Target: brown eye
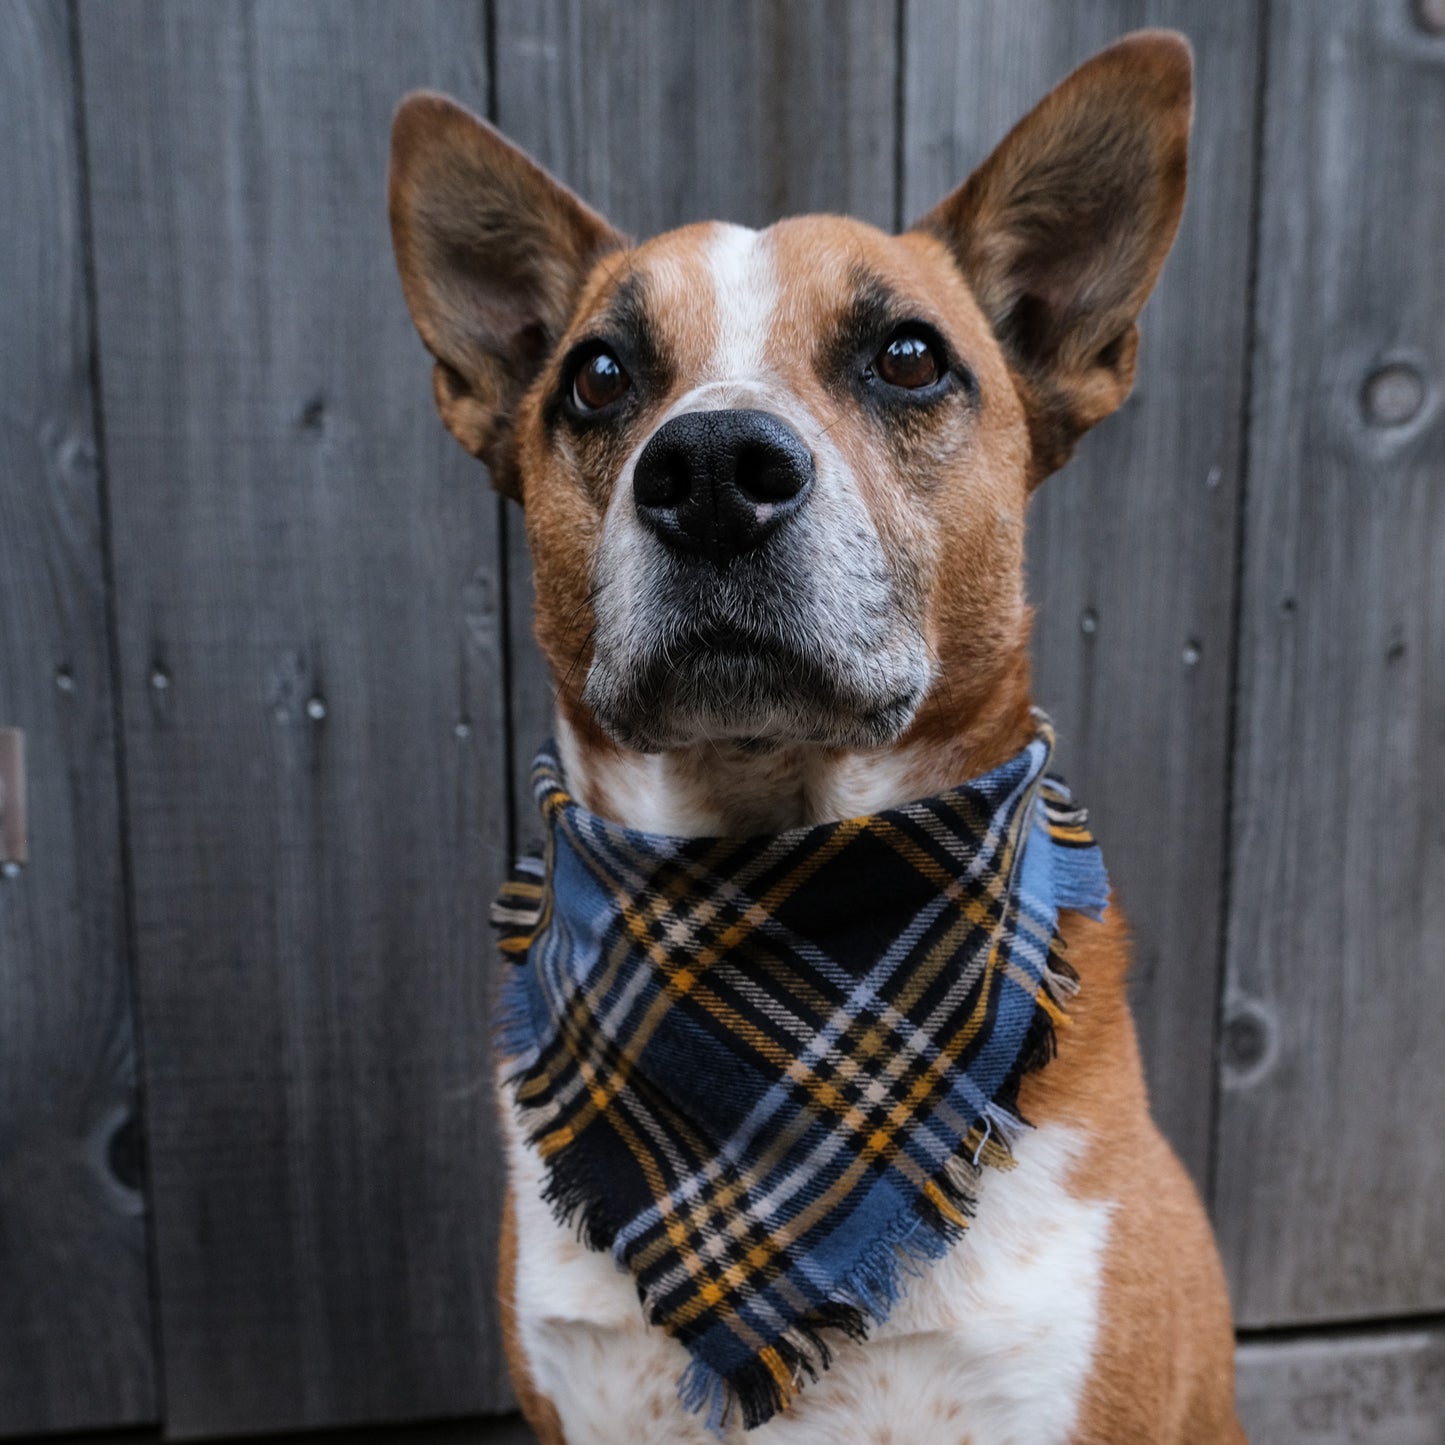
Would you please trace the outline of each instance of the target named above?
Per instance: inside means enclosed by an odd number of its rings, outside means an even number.
[[[631,387],[631,379],[614,354],[606,349],[599,349],[584,362],[575,375],[572,392],[573,403],[579,411],[588,412],[605,409],[621,399]]]
[[[875,374],[888,385],[911,390],[926,388],[939,380],[943,373],[943,368],[936,350],[924,336],[914,331],[900,331],[889,340],[875,357],[872,368]]]

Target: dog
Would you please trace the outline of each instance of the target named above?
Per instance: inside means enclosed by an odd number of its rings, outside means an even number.
[[[438,94],[409,95],[395,117],[388,203],[405,299],[432,358],[435,400],[445,426],[523,509],[535,575],[536,635],[556,681],[556,744],[571,793],[594,814],[651,833],[682,837],[768,833],[876,813],[984,773],[1015,753],[1032,733],[1023,537],[1028,496],[1132,389],[1139,313],[1157,279],[1183,209],[1193,66],[1188,41],[1171,32],[1136,32],[1077,69],[1024,118],[971,177],[901,236],[833,215],[786,219],[760,232],[728,224],[691,224],[635,246],[486,123]],[[747,1438],[796,1445],[849,1442],[1207,1445],[1245,1440],[1233,1404],[1233,1335],[1223,1273],[1201,1201],[1151,1118],[1125,988],[1129,944],[1116,907],[1099,920],[1064,912],[1059,928],[1081,985],[1052,1063],[1023,1078],[1012,1169],[986,1172],[966,1237],[909,1280],[903,1298],[866,1340],[835,1340],[831,1367]],[[502,1305],[515,1395],[541,1442],[668,1444],[744,1438],[736,1415],[708,1424],[681,1404],[674,1382],[689,1360],[678,1339],[642,1318],[633,1281],[553,1215],[543,1163],[504,1090],[509,1182],[501,1249]]]

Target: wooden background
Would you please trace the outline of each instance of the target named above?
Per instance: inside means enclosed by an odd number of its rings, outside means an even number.
[[[1036,502],[1031,543],[1040,684],[1139,936],[1136,994],[1156,1109],[1214,1209],[1241,1328],[1241,1398],[1258,1443],[1445,1442],[1445,137],[1445,5],[1436,0],[320,0],[5,0],[0,7],[0,724],[24,728],[30,749],[31,865],[0,885],[0,1434],[137,1427],[175,1439],[482,1416],[509,1410],[490,1278],[500,1162],[489,1096],[487,897],[518,831],[515,784],[545,723],[548,692],[530,641],[521,527],[441,429],[391,263],[383,203],[389,113],[407,88],[439,86],[490,116],[628,230],[828,208],[898,226],[954,185],[1054,79],[1126,29],[1168,23],[1192,35],[1200,67],[1192,190],[1180,240],[1146,316],[1140,387]],[[478,1421],[436,1437],[492,1438]]]

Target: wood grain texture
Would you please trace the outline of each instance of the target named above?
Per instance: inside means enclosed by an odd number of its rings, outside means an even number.
[[[918,215],[967,176],[1018,118],[1074,66],[1131,28],[1166,25],[1184,29],[1195,45],[1197,102],[1189,197],[1177,244],[1143,317],[1138,385],[1123,409],[1084,441],[1074,463],[1042,486],[1030,516],[1029,573],[1035,620],[1036,695],[1058,724],[1062,770],[1090,809],[1119,901],[1135,930],[1133,996],[1155,1113],[1198,1182],[1208,1182],[1226,822],[1234,556],[1247,326],[1256,4],[1209,7],[1184,0],[1115,0],[1081,7],[1063,0],[994,0],[962,7],[949,0],[910,0],[906,11],[904,193],[907,216]]]
[[[1411,7],[1385,0],[1321,7],[1306,0],[1275,0],[1271,13],[1255,377],[1243,594],[1234,903],[1231,911],[1217,1210],[1240,1316],[1249,1323],[1290,1323],[1445,1309],[1445,1148],[1441,1148],[1445,1055],[1445,633],[1445,38],[1417,27]]]
[[[755,0],[729,5],[682,4],[664,0],[613,6],[582,0],[497,0],[497,124],[626,232],[641,238],[693,220],[722,219],[759,227],[783,215],[818,210],[846,212],[887,227],[895,220],[896,6],[874,0]],[[530,570],[520,513],[509,508],[508,530],[514,727],[519,836],[536,835],[526,781],[535,747],[551,728],[554,689],[532,639]]]
[[[136,1090],[135,1040],[125,937],[116,762],[90,358],[91,327],[84,266],[82,177],[73,64],[66,8],[41,0],[0,5],[0,484],[0,723],[25,729],[28,758],[30,866],[0,884],[0,1433],[65,1430],[154,1419],[155,1394]]]
[[[428,84],[485,100],[484,7],[450,0],[174,5],[128,1],[80,6],[92,179],[103,390],[111,472],[167,1425],[171,1437],[473,1412],[508,1401],[497,1349],[491,1261],[501,1167],[493,1117],[485,993],[494,955],[485,916],[504,849],[504,758],[494,501],[434,418],[424,355],[408,321],[391,258],[384,203],[390,112],[405,89]]]
[[[1356,1336],[1302,1337],[1286,1341],[1247,1341],[1237,1356],[1237,1388],[1240,1417],[1256,1445],[1441,1445],[1445,1440],[1445,1329],[1382,1331]]]
[[[451,1419],[366,1425],[327,1432],[319,1437],[315,1431],[271,1433],[263,1437],[266,1445],[536,1445],[536,1438],[517,1413]],[[161,1445],[168,1438],[163,1430],[145,1429],[118,1434],[114,1432],[83,1432],[68,1437],[62,1445]],[[224,1439],[218,1445],[239,1445],[240,1441],[256,1438],[243,1436]],[[23,1441],[16,1445],[39,1445],[39,1441]]]
[[[60,0],[7,0],[0,20],[0,723],[27,731],[31,864],[0,887],[0,1436],[158,1422],[171,1439],[404,1420],[508,1408],[491,1289],[501,1163],[492,1114],[487,1014],[497,970],[484,916],[511,841],[507,802],[549,721],[552,690],[532,643],[522,521],[441,429],[391,262],[383,199],[389,112],[406,88],[435,85],[474,105],[634,235],[709,216],[760,224],[790,211],[841,210],[890,226],[932,205],[1071,66],[1130,27],[1177,24],[1196,43],[1199,95],[1190,199],[1178,245],[1148,309],[1137,394],[1041,492],[1030,525],[1039,686],[1139,937],[1135,995],[1157,1113],[1213,1201],[1242,1321],[1270,1327],[1430,1313],[1429,1323],[1244,1341],[1239,1352],[1241,1413],[1258,1445],[1445,1445],[1442,1110],[1445,1087],[1445,487],[1445,35],[1427,33],[1411,0],[1096,0],[747,0],[729,7],[671,0],[308,0],[190,5],[78,0],[80,59]],[[112,519],[140,994],[129,986],[103,522]],[[529,1439],[517,1420],[471,1418],[425,1428],[437,1443]],[[1229,892],[1217,1149],[1211,1159],[1216,1005]],[[90,374],[93,325],[101,370],[109,486],[102,488]],[[1263,176],[1254,176],[1258,38],[1266,33]],[[147,1251],[148,1202],[166,1394],[158,1396]],[[99,316],[88,315],[83,221],[89,200]],[[1261,198],[1256,316],[1249,317],[1253,193]],[[137,1111],[136,1014],[146,1046],[147,1118]],[[1238,744],[1230,840],[1225,804],[1232,713]],[[383,1445],[414,1429],[395,1423],[355,1438]],[[516,832],[536,832],[523,788]],[[89,196],[76,131],[85,117]]]

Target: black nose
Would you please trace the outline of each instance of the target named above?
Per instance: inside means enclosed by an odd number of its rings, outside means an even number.
[[[677,550],[704,555],[720,568],[755,547],[803,504],[814,477],[813,457],[797,434],[778,418],[761,410],[698,411],[677,416],[660,427],[644,448],[635,469],[633,488],[637,515],[649,529]]]

